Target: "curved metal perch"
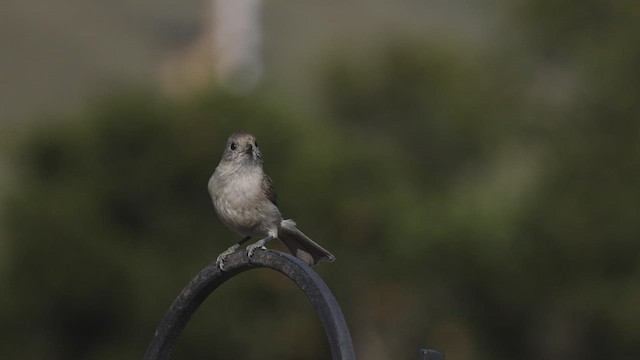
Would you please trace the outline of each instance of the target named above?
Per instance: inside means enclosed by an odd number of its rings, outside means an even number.
[[[333,359],[348,360],[355,360],[355,355],[348,327],[335,298],[320,276],[305,263],[291,255],[276,251],[268,250],[257,250],[249,261],[246,251],[239,251],[226,258],[224,273],[219,269],[214,262],[206,267],[182,290],[161,321],[147,350],[144,359],[149,360],[168,359],[171,351],[177,339],[193,314],[206,298],[219,286],[234,276],[248,270],[258,268],[269,268],[277,271],[285,275],[295,282],[304,292],[316,309],[323,325],[328,338]]]

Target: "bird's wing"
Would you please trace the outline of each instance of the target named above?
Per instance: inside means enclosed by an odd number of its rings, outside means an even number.
[[[275,190],[273,186],[273,183],[269,176],[265,174],[262,181],[261,188],[266,197],[275,205],[278,206],[277,199],[277,195]]]

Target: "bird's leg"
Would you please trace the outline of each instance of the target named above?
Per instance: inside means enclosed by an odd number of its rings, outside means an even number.
[[[228,256],[236,251],[240,246],[251,238],[251,236],[245,236],[244,238],[237,243],[230,247],[219,255],[216,260],[216,264],[222,271],[226,270],[224,268],[224,262]]]
[[[259,248],[266,249],[264,245],[268,242],[274,239],[274,237],[272,236],[267,236],[267,237],[260,240],[250,245],[246,248],[248,253],[248,257],[250,258],[253,256],[253,252],[257,249]]]

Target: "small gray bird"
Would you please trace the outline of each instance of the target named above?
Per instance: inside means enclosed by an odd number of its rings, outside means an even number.
[[[253,252],[258,248],[263,248],[268,241],[279,238],[294,255],[311,265],[316,265],[322,261],[334,261],[335,257],[300,231],[293,220],[289,219],[284,220],[278,208],[276,193],[271,180],[263,171],[263,160],[255,136],[245,132],[236,132],[229,137],[221,160],[208,182],[208,190],[219,218],[227,227],[244,237],[243,239],[220,254],[217,259],[218,266],[224,271],[224,259],[252,237],[262,238],[247,248],[249,257],[253,256]]]

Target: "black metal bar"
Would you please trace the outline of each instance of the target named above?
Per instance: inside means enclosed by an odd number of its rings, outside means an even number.
[[[160,360],[168,359],[171,351],[177,339],[193,314],[202,303],[218,286],[239,273],[256,268],[268,268],[278,271],[293,280],[304,292],[316,309],[323,325],[328,338],[333,359],[340,360],[355,360],[355,355],[348,327],[341,310],[335,298],[320,276],[305,263],[291,255],[276,251],[268,250],[261,251],[257,250],[249,261],[246,251],[240,251],[229,256],[225,262],[225,272],[221,271],[214,262],[206,267],[182,290],[161,321],[145,354],[144,360]]]
[[[420,352],[419,356],[419,360],[444,360],[444,355],[441,353],[437,351],[428,349],[421,349]]]

